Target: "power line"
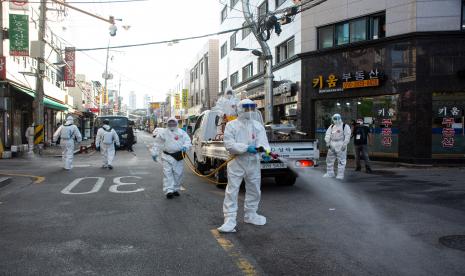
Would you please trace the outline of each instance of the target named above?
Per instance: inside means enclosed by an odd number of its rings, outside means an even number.
[[[196,39],[202,38],[234,32],[239,31],[246,28],[250,28],[251,26],[250,25],[246,25],[241,27],[224,31],[202,35],[168,40],[160,41],[143,43],[133,44],[115,46],[105,47],[86,48],[76,49],[76,51],[89,51],[100,50],[113,49],[124,48],[137,47],[144,46],[161,44],[177,42]]]
[[[98,4],[117,3],[138,2],[145,2],[150,0],[107,0],[105,1],[79,1],[65,2],[68,4]],[[19,1],[11,0],[5,0],[2,2],[17,2]],[[29,1],[26,3],[42,3],[39,1]]]

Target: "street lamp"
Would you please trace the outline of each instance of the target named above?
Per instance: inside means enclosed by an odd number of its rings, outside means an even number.
[[[263,54],[260,50],[256,49],[252,49],[236,47],[231,50],[236,51],[251,51],[253,55],[264,58]]]

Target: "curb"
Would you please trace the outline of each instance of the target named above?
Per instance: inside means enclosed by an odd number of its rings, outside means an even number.
[[[11,177],[0,177],[0,188],[1,188],[11,183],[12,180]]]

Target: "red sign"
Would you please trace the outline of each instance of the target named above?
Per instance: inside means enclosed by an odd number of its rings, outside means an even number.
[[[382,128],[382,136],[391,136],[392,134],[392,129],[390,128]]]
[[[75,47],[66,47],[65,50],[65,61],[66,65],[65,67],[64,74],[65,86],[68,87],[75,87]]]
[[[99,112],[99,108],[89,108],[88,110],[93,113],[98,114]]]
[[[392,137],[388,136],[389,137],[383,137],[382,144],[386,147],[390,147],[392,144]]]
[[[390,119],[383,119],[382,121],[382,125],[388,126],[392,125],[392,120]]]
[[[443,118],[443,120],[442,124],[445,125],[450,125],[454,123],[455,122],[454,118]]]
[[[3,56],[1,56],[0,59],[0,78],[1,80],[5,80],[6,78],[6,58]]]
[[[444,128],[442,131],[443,137],[454,137],[455,135],[455,130],[452,128]]]
[[[453,148],[455,143],[455,141],[453,137],[444,137],[442,141],[442,146],[445,148]]]

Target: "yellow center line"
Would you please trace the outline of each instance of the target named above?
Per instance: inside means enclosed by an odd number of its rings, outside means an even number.
[[[37,176],[24,174],[18,174],[6,173],[0,172],[0,175],[11,176],[27,177],[30,178],[34,179],[34,184],[39,184],[45,181],[45,177],[41,176]]]
[[[217,241],[220,246],[227,252],[229,256],[233,258],[238,268],[247,276],[255,276],[259,274],[257,272],[251,263],[245,258],[241,255],[240,251],[235,248],[233,243],[229,240],[223,237],[217,229],[212,229],[211,232],[214,237]]]

